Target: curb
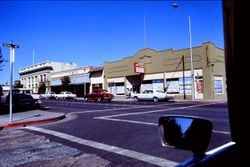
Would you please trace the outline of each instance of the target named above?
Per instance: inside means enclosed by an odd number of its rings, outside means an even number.
[[[203,100],[205,99],[197,100],[187,100],[177,99],[176,102],[187,102],[191,103],[189,102],[203,103],[225,103],[228,101],[224,100]]]
[[[9,123],[3,124],[0,125],[0,130],[3,130],[8,128],[19,127],[26,127],[28,125],[32,125],[46,123],[55,122],[63,119],[67,117],[66,116],[64,113],[64,115],[52,118],[37,120],[30,121],[20,122]]]

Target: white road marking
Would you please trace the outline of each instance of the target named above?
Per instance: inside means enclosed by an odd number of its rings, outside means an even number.
[[[197,104],[199,105],[185,106],[186,107],[171,108],[156,110],[151,111],[139,112],[135,112],[122,114],[112,115],[107,116],[95,117],[93,118],[99,118],[99,119],[103,118],[107,118],[118,117],[123,116],[138,115],[144,114],[155,113],[165,111],[181,110],[189,108],[191,108],[203,106],[211,105],[213,104]]]
[[[147,122],[137,121],[130,120],[120,119],[109,118],[103,117],[105,118],[96,118],[94,119],[99,119],[111,121],[122,122],[132,123],[137,124],[147,125],[158,126],[158,124],[154,123]]]
[[[77,143],[83,145],[106,151],[114,153],[132,158],[146,162],[154,165],[168,167],[177,166],[179,163],[165,159],[149,155],[126,149],[121,148],[114,146],[109,145],[93,141],[84,139],[70,135],[63,133],[46,129],[41,128],[37,127],[29,126],[31,127],[24,127],[27,129],[44,133],[48,134],[65,139],[69,141]]]
[[[225,131],[223,131],[213,130],[213,133],[218,133],[230,135],[232,133]]]
[[[110,111],[114,111],[118,110],[116,111],[125,110],[135,109],[146,108],[151,108],[156,107],[151,105],[149,106],[139,106],[124,108],[126,107],[119,108],[103,109],[97,110],[77,111],[69,113],[67,114],[74,114],[72,115],[77,114],[83,114],[87,113],[102,112]],[[157,107],[166,106],[170,106],[170,104],[168,105],[164,104],[166,105],[157,105]]]
[[[116,117],[126,116],[135,115],[139,115],[144,114],[155,113],[165,111],[182,110],[184,109],[197,107],[210,105],[214,104],[218,104],[216,103],[213,103],[209,104],[201,104],[189,106],[182,107],[176,108],[164,109],[151,111],[139,112],[128,113],[112,115],[98,117],[94,117],[94,119],[98,119],[112,121],[120,122],[124,122],[138,124],[149,125],[154,126],[158,126],[158,124],[156,123],[152,123],[148,122],[136,121],[123,119],[113,118]],[[230,135],[230,132],[224,131],[213,130],[213,133],[218,133]]]
[[[139,121],[128,120],[122,119],[106,118],[97,118],[95,119],[99,119],[111,121],[122,122],[131,123],[145,125],[158,126],[158,124],[156,123],[145,122]],[[214,133],[218,133],[228,135],[232,134],[230,132],[224,131],[213,130],[212,132]]]

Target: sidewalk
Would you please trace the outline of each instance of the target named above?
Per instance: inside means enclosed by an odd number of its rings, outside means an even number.
[[[58,121],[65,118],[66,117],[64,113],[60,113],[50,112],[42,110],[29,110],[31,111],[18,112],[14,112],[12,115],[12,122],[10,122],[10,115],[8,114],[4,115],[0,115],[0,130],[6,129],[14,127],[24,127],[28,125],[32,125],[36,124],[47,123],[51,122]]]

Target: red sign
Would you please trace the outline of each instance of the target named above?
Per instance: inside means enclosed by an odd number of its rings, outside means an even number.
[[[197,92],[199,93],[203,93],[203,81],[202,80],[198,80],[197,85]]]
[[[137,73],[144,73],[144,63],[134,62],[134,72]]]

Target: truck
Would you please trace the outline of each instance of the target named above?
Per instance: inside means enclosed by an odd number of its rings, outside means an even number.
[[[93,100],[99,102],[100,102],[104,100],[108,101],[109,103],[114,97],[114,95],[110,93],[106,90],[102,89],[96,89],[95,91],[94,89],[92,93],[87,93],[89,94],[84,95],[84,100],[86,101]]]

